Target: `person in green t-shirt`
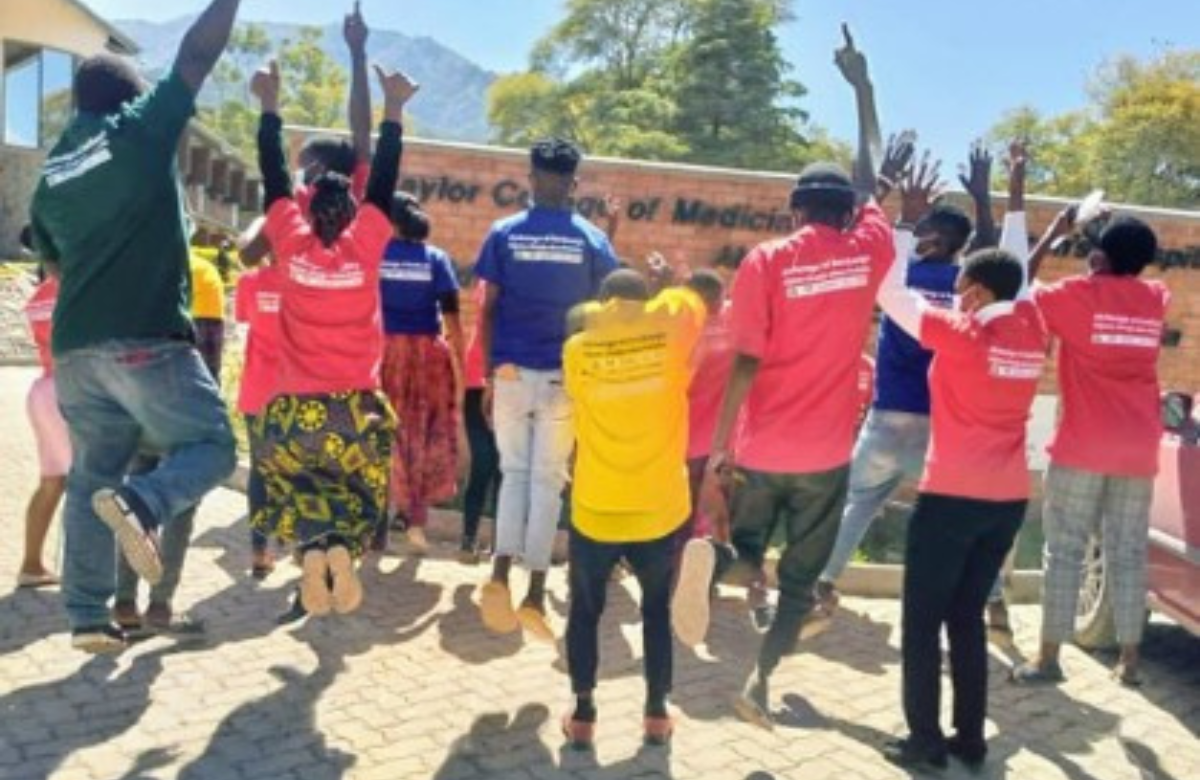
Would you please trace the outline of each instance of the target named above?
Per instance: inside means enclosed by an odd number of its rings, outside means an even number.
[[[46,160],[32,206],[31,223],[37,249],[61,271],[61,292],[54,315],[52,348],[56,364],[60,405],[70,430],[76,462],[67,483],[63,593],[75,648],[91,652],[117,652],[126,646],[124,634],[112,624],[107,604],[115,588],[113,537],[136,572],[153,585],[163,577],[156,541],[158,526],[184,514],[234,469],[234,438],[219,390],[194,347],[194,329],[188,313],[191,297],[187,236],[176,158],[180,140],[195,109],[195,97],[226,47],[241,0],[212,0],[185,35],[170,73],[147,91],[130,63],[108,54],[81,62],[73,82],[75,114]],[[125,479],[125,471],[142,443],[166,454],[159,469]]]

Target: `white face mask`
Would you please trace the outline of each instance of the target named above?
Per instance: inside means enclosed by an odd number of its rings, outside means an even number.
[[[962,312],[963,310],[964,297],[959,294],[954,294],[952,297],[952,310],[955,311]]]

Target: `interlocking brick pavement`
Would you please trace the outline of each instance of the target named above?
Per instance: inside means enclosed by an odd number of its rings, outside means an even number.
[[[775,682],[780,724],[768,734],[734,718],[727,703],[749,668],[757,640],[732,594],[719,603],[709,644],[696,653],[678,650],[676,702],[682,718],[671,749],[640,746],[640,629],[632,581],[613,584],[603,636],[598,749],[593,756],[563,749],[556,725],[569,691],[560,649],[487,634],[476,619],[472,591],[486,570],[457,564],[446,548],[425,561],[390,557],[364,571],[369,596],[361,614],[276,630],[271,618],[285,607],[297,570],[286,564],[263,585],[246,577],[248,546],[241,496],[220,490],[204,502],[178,605],[208,622],[209,642],[193,647],[152,639],[113,659],[88,657],[70,650],[57,592],[9,592],[19,555],[20,513],[35,476],[32,443],[21,411],[30,369],[1,369],[0,379],[0,530],[12,543],[0,551],[0,779],[98,780],[285,778],[316,780],[631,778],[729,778],[739,780],[884,780],[906,776],[879,759],[876,747],[901,726],[895,601],[851,599],[835,626],[782,666]],[[992,667],[992,759],[982,778],[1036,779],[1191,780],[1200,776],[1200,641],[1156,619],[1147,638],[1147,685],[1138,692],[1117,687],[1106,678],[1107,658],[1093,658],[1071,648],[1064,658],[1070,681],[1060,689],[1018,689],[1005,683],[1000,653]],[[1032,648],[1039,612],[1023,607],[1014,612],[1020,646]],[[550,579],[560,627],[566,586],[560,569]],[[970,777],[956,764],[942,777]]]

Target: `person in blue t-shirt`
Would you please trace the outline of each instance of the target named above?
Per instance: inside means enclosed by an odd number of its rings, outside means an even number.
[[[456,494],[459,450],[459,405],[463,359],[463,336],[459,316],[459,287],[451,258],[439,248],[426,243],[431,231],[430,219],[412,196],[401,192],[394,197],[391,215],[397,236],[387,246],[380,270],[381,307],[386,338],[382,369],[382,385],[399,420],[392,462],[390,505],[403,518],[409,546],[413,553],[421,555],[429,548],[424,532],[430,505],[452,498]],[[386,546],[386,525],[376,539],[376,547]]]
[[[480,323],[486,389],[499,449],[503,479],[498,501],[493,574],[481,593],[482,620],[491,631],[509,633],[524,628],[532,637],[553,643],[555,637],[545,617],[545,586],[573,441],[571,407],[562,387],[562,352],[567,333],[567,314],[575,305],[597,296],[601,280],[618,266],[610,241],[603,232],[572,211],[571,197],[577,185],[575,175],[583,156],[575,145],[559,138],[537,142],[531,150],[531,208],[494,224],[480,252],[475,272],[487,285]],[[509,571],[515,557],[531,572],[529,590],[519,609],[514,611],[509,585]]]

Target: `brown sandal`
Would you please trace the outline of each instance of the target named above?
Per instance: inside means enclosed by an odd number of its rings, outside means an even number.
[[[571,748],[578,751],[585,751],[593,749],[595,736],[595,723],[576,719],[569,713],[563,716],[561,723],[561,730]]]
[[[644,744],[652,746],[664,746],[669,744],[673,736],[674,730],[674,721],[670,716],[654,717],[646,716],[644,720]]]

